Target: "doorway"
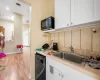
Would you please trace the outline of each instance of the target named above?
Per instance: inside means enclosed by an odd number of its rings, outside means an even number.
[[[28,80],[30,75],[30,26],[29,28],[30,24],[30,18],[31,8],[30,8],[31,6],[18,0],[0,0],[0,26],[3,26],[5,29],[5,45],[4,52],[7,53],[7,57],[0,59],[0,64],[4,66],[5,66],[5,69],[1,72],[0,70],[0,80]],[[18,53],[16,46],[18,45],[22,45],[24,46],[23,51],[23,53],[19,54]]]

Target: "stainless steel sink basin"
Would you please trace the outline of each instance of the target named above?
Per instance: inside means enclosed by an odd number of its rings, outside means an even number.
[[[61,52],[57,53],[53,54],[53,55],[62,59],[68,60],[73,62],[76,63],[81,64],[82,62],[82,57],[79,56],[73,53],[68,53]]]

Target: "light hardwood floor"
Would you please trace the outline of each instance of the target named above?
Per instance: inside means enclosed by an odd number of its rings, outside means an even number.
[[[29,80],[29,66],[30,68],[29,63],[29,54],[26,52],[25,54],[25,50],[23,54],[16,54],[8,55],[7,57],[0,59],[0,65],[6,66],[5,70],[1,71],[0,72],[0,80]]]

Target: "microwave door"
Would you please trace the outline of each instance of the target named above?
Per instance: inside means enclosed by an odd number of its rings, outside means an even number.
[[[50,19],[49,17],[48,26],[50,30],[52,28],[51,24],[52,24]]]
[[[46,22],[44,20],[42,23],[42,30],[45,30],[46,28]]]
[[[46,27],[47,31],[49,27],[48,23],[48,20],[46,20]]]
[[[50,29],[50,23],[51,25],[50,19],[47,19],[46,23],[46,27],[49,31]]]

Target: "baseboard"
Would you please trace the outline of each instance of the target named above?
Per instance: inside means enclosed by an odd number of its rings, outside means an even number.
[[[29,76],[29,80],[35,80],[31,75],[30,73]]]
[[[23,46],[26,47],[31,47],[29,46]]]
[[[19,52],[10,52],[5,54],[7,54],[7,55],[11,54],[15,54]]]

